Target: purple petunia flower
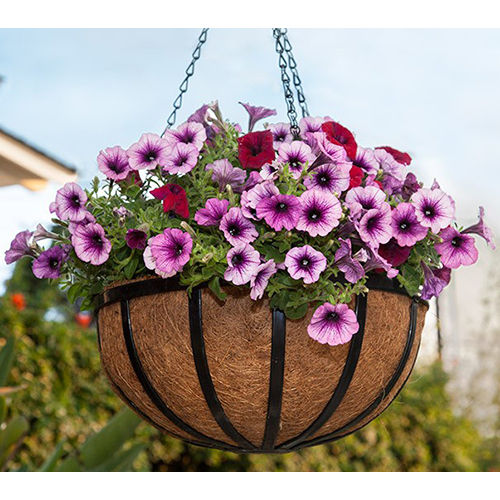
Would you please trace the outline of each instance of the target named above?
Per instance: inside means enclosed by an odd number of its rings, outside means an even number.
[[[228,268],[226,270],[224,274],[224,279],[236,285],[240,285],[248,283],[255,274],[260,263],[260,254],[250,244],[241,244],[230,249],[227,255]]]
[[[60,276],[60,270],[62,265],[68,258],[69,251],[71,247],[68,244],[63,246],[55,246],[42,252],[38,258],[34,260],[32,266],[33,274],[40,279],[48,278],[55,279]]]
[[[484,223],[484,208],[479,206],[479,221],[474,225],[470,226],[462,231],[463,234],[476,234],[484,238],[488,245],[491,249],[495,250],[496,246],[494,242],[494,237],[493,233],[489,227]]]
[[[472,265],[478,260],[478,252],[475,246],[474,239],[471,235],[461,233],[451,226],[442,230],[439,234],[443,241],[435,245],[435,249],[441,257],[441,261],[443,265],[452,269],[456,269],[462,265]]]
[[[363,241],[374,248],[378,248],[380,244],[386,243],[392,238],[392,231],[391,224],[392,220],[390,207],[386,202],[379,208],[369,210],[365,213],[357,224],[357,229],[360,236]]]
[[[356,219],[360,217],[369,210],[381,208],[384,204],[387,195],[382,190],[375,186],[360,187],[356,187],[349,190],[346,195],[345,202],[350,211],[350,215],[352,219]]]
[[[125,220],[125,218],[130,217],[133,213],[124,207],[125,206],[121,206],[119,207],[114,207],[113,210],[113,214],[119,218]]]
[[[301,141],[293,141],[290,143],[284,143],[279,147],[278,154],[278,160],[284,163],[288,163],[290,171],[294,178],[299,178],[305,165],[311,165],[317,157],[312,152],[310,147]]]
[[[419,296],[424,300],[429,300],[433,297],[438,297],[446,286],[449,284],[451,277],[451,269],[445,267],[438,269],[430,269],[424,262],[420,262],[424,273],[424,284]]]
[[[301,204],[298,198],[292,195],[277,194],[263,199],[259,202],[256,208],[257,217],[260,219],[264,218],[267,224],[274,229],[278,231],[283,229],[290,230],[296,226],[300,213]]]
[[[282,123],[270,124],[267,128],[273,133],[273,145],[274,149],[278,150],[282,143],[290,143],[294,140],[290,130],[290,124],[281,122]]]
[[[166,158],[164,163],[163,170],[171,174],[185,174],[191,171],[196,165],[198,161],[199,151],[194,145],[190,144],[178,143],[171,149]]]
[[[405,174],[406,170],[404,165],[396,161],[392,155],[383,149],[376,149],[374,152],[375,159],[380,163],[380,166],[385,173],[399,181],[403,182],[405,178]]]
[[[285,265],[291,277],[296,280],[303,279],[304,283],[309,284],[318,281],[321,273],[326,269],[327,261],[325,256],[320,252],[308,245],[300,247],[294,247],[287,252],[285,259]]]
[[[25,231],[19,232],[12,241],[9,249],[5,253],[5,260],[6,264],[10,264],[15,262],[21,258],[27,255],[34,255],[34,252],[31,243],[33,232],[26,230]]]
[[[432,232],[437,234],[439,230],[448,227],[451,223],[454,217],[455,212],[451,197],[439,189],[430,189],[422,188],[415,193],[411,198],[412,203],[416,209],[416,217],[423,226],[430,227]]]
[[[329,141],[326,134],[323,132],[316,132],[312,134],[307,134],[308,138],[308,142],[312,149],[312,151],[317,157],[312,166],[315,167],[327,163],[341,164],[351,163],[345,149],[342,145],[335,144]]]
[[[325,119],[318,117],[304,117],[299,121],[299,125],[300,131],[301,136],[305,136],[308,132],[309,133],[321,132],[321,126]]]
[[[47,230],[42,224],[38,224],[36,229],[33,234],[33,242],[37,242],[46,239],[58,239],[59,235],[56,234]]]
[[[119,146],[115,146],[101,150],[97,158],[98,169],[108,178],[115,181],[121,181],[125,179],[130,171],[129,159],[125,150]]]
[[[143,256],[146,266],[150,269],[154,270],[159,275],[164,278],[172,277],[183,269],[184,265],[189,261],[192,249],[193,242],[191,237],[188,233],[176,228],[166,228],[162,233],[149,239],[146,249]]]
[[[205,129],[202,123],[198,123],[195,119],[182,124],[175,130],[168,130],[165,135],[164,138],[171,147],[181,144],[185,145],[192,146],[197,150],[197,155],[202,148],[207,137]]]
[[[341,193],[349,188],[350,176],[351,163],[341,163],[337,164],[327,163],[315,168],[312,172],[312,177],[309,177],[304,180],[304,185],[309,189],[319,189],[327,192],[334,193],[332,192]]]
[[[138,249],[142,250],[146,248],[147,242],[147,234],[145,231],[138,229],[128,229],[125,238],[127,246],[132,249]]]
[[[392,233],[399,246],[414,246],[419,241],[425,238],[429,229],[423,226],[419,223],[415,214],[415,206],[409,203],[400,203],[396,208],[392,210]]]
[[[342,215],[342,208],[340,202],[333,194],[317,189],[313,189],[304,192],[299,198],[301,205],[299,212],[299,217],[295,229],[307,232],[310,236],[326,236],[337,226]]]
[[[418,181],[416,177],[413,173],[409,172],[406,176],[403,185],[401,189],[401,196],[405,201],[409,201],[413,194],[417,192],[422,186]]]
[[[222,218],[227,212],[229,204],[229,201],[225,199],[220,200],[216,198],[211,198],[207,200],[204,208],[198,210],[195,215],[194,219],[199,225],[208,226],[219,225]]]
[[[91,223],[84,225],[79,225],[74,232],[71,240],[77,256],[80,260],[96,265],[100,265],[107,261],[111,250],[111,242],[106,238],[104,229],[98,223]]]
[[[380,167],[379,163],[376,158],[373,150],[368,148],[363,148],[358,145],[356,152],[356,156],[353,162],[354,165],[360,168],[365,172],[376,175]]]
[[[127,151],[130,167],[134,170],[151,170],[155,168],[159,165],[164,166],[169,158],[169,153],[171,148],[168,141],[153,133],[147,133],[142,135],[139,141],[131,146]]]
[[[345,304],[340,304],[334,305],[330,303],[326,303],[317,308],[312,317],[307,330],[310,337],[318,342],[332,346],[344,344],[350,341],[353,335],[358,332],[359,326],[355,313]]]
[[[340,248],[335,253],[335,264],[344,274],[346,280],[351,283],[355,283],[361,279],[365,274],[364,268],[358,260],[352,257],[352,245],[350,239],[345,240],[340,238]]]
[[[68,227],[69,233],[73,234],[79,226],[83,226],[92,223],[96,222],[95,218],[91,213],[87,211],[84,218],[81,220],[77,222],[69,222]]]
[[[260,120],[277,114],[276,110],[270,109],[263,107],[259,107],[253,106],[247,103],[239,102],[245,109],[248,112],[249,116],[248,132],[252,132],[253,129],[256,123]]]
[[[250,243],[258,237],[258,233],[256,230],[254,225],[247,219],[244,216],[241,209],[233,206],[222,218],[219,228],[223,232],[226,239],[231,245],[235,246],[242,243]]]
[[[364,264],[365,273],[375,269],[383,269],[386,273],[388,278],[393,278],[398,275],[399,271],[392,266],[387,260],[378,253],[378,249],[371,247],[369,244],[367,250],[362,249],[362,252],[365,253],[366,258],[363,258]]]
[[[264,178],[262,177],[260,172],[253,170],[251,170],[243,186],[244,191],[245,190],[249,190],[256,186],[258,184],[264,181]]]
[[[241,192],[243,186],[246,178],[246,174],[244,170],[234,167],[227,159],[217,160],[206,166],[206,170],[212,170],[212,180],[217,183],[220,191],[224,191],[227,185],[230,185],[234,192]]]
[[[85,218],[87,211],[85,207],[87,200],[87,196],[83,189],[78,184],[71,182],[66,184],[56,192],[55,211],[57,217],[62,220],[69,220],[75,222],[81,221]]]
[[[251,300],[257,300],[262,298],[270,278],[272,276],[277,272],[277,268],[275,263],[273,259],[271,259],[261,264],[256,268],[255,273],[251,278],[250,283],[251,289],[250,294]]]

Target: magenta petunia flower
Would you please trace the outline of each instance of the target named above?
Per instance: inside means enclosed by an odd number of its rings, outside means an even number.
[[[390,207],[386,202],[379,208],[369,210],[365,213],[357,224],[357,229],[360,236],[363,241],[374,248],[378,248],[380,244],[386,243],[392,238],[392,231],[391,224],[392,220]]]
[[[15,262],[21,258],[27,255],[35,255],[31,244],[33,232],[26,230],[25,231],[19,232],[12,241],[9,249],[5,253],[5,260],[6,264],[10,264]]]
[[[437,234],[439,230],[448,227],[451,223],[455,214],[454,206],[451,197],[447,195],[439,189],[430,189],[422,188],[415,193],[411,198],[412,203],[416,209],[416,217],[421,224],[426,227],[430,227],[432,232]]]
[[[326,163],[315,168],[312,172],[312,177],[309,177],[304,180],[304,185],[309,189],[318,189],[332,193],[341,193],[349,188],[350,176],[351,163],[342,163],[336,164],[330,163]]]
[[[353,220],[359,218],[369,210],[380,209],[384,204],[387,195],[382,190],[375,186],[371,186],[363,187],[359,186],[349,190],[346,195],[345,202],[350,211],[350,215]]]
[[[307,331],[310,337],[318,342],[332,346],[344,344],[350,341],[353,335],[358,332],[359,326],[355,313],[345,304],[340,304],[334,305],[330,303],[326,303],[317,308],[312,317]]]
[[[393,177],[399,181],[403,182],[405,178],[406,174],[406,170],[404,165],[396,161],[392,155],[383,149],[376,149],[374,152],[375,159],[380,163],[380,166],[385,173]]]
[[[419,241],[425,238],[429,229],[423,226],[419,223],[415,214],[415,206],[409,203],[400,203],[396,208],[392,210],[392,230],[393,236],[400,246],[414,246]]]
[[[226,239],[231,245],[235,246],[244,243],[250,243],[258,237],[258,233],[253,224],[247,219],[244,216],[241,209],[233,206],[222,218],[219,227],[219,229],[223,232]]]
[[[401,196],[405,201],[409,201],[413,194],[417,192],[422,186],[418,181],[416,177],[413,173],[409,172],[406,176],[403,185],[401,189]]]
[[[85,205],[87,201],[87,196],[83,189],[78,184],[71,182],[66,184],[56,192],[55,211],[57,217],[62,220],[69,220],[75,222],[83,220],[87,212]]]
[[[344,275],[346,280],[351,283],[355,283],[361,279],[365,274],[364,268],[359,261],[352,256],[352,245],[350,239],[345,240],[340,238],[340,248],[335,253],[335,264]]]
[[[342,215],[342,208],[340,202],[333,194],[317,189],[313,189],[304,192],[299,198],[301,205],[299,211],[299,217],[295,229],[307,232],[310,236],[325,236],[331,232],[337,226]]]
[[[324,121],[324,119],[320,117],[303,117],[299,122],[299,127],[301,136],[306,136],[304,135],[308,133],[312,133],[321,132],[321,127]]]
[[[463,234],[476,234],[484,238],[488,245],[491,249],[495,250],[496,246],[494,241],[494,237],[493,233],[489,227],[484,223],[484,208],[479,206],[479,221],[474,225],[470,226],[462,231]]]
[[[108,178],[115,181],[122,181],[127,177],[131,169],[129,164],[129,160],[126,151],[118,145],[101,150],[97,158],[98,169]]]
[[[176,228],[166,228],[162,233],[149,239],[147,247],[144,253],[144,259],[146,266],[150,269],[154,269],[156,273],[165,278],[171,277],[181,271],[190,258],[193,243],[191,237],[188,233]]]
[[[83,219],[79,221],[75,222],[71,221],[68,225],[68,230],[71,234],[75,234],[74,233],[79,226],[87,225],[87,224],[96,222],[95,218],[91,213],[87,211]]]
[[[130,167],[134,170],[151,170],[160,165],[164,167],[169,158],[169,153],[171,148],[168,141],[153,133],[147,133],[142,135],[139,141],[131,146],[127,151]]]
[[[33,273],[37,278],[42,279],[46,278],[55,279],[60,277],[60,271],[63,264],[68,259],[68,255],[71,247],[68,244],[63,246],[54,246],[49,249],[42,252],[39,257],[34,260],[32,266]]]
[[[142,250],[146,248],[147,242],[147,234],[145,231],[138,229],[128,229],[125,238],[127,246],[132,249],[138,249]]]
[[[281,122],[282,123],[270,124],[267,128],[272,132],[273,136],[273,145],[274,149],[278,150],[282,143],[290,143],[294,140],[290,130],[290,124]]]
[[[276,110],[262,107],[253,106],[247,103],[239,102],[245,109],[248,112],[249,116],[248,132],[252,132],[253,129],[256,123],[262,119],[272,116],[277,114]]]
[[[264,179],[261,175],[261,173],[254,170],[253,170],[249,173],[248,177],[245,182],[242,189],[245,190],[249,190],[256,186],[258,184],[264,181]],[[238,189],[238,192],[240,192],[240,189]]]
[[[133,213],[124,207],[125,206],[121,206],[119,207],[114,207],[113,210],[113,214],[119,218],[125,220],[125,218],[130,217]]]
[[[260,254],[250,244],[239,244],[228,251],[226,259],[228,263],[228,267],[224,274],[224,279],[236,285],[240,285],[248,283],[255,274],[260,263]]]
[[[283,229],[290,230],[296,226],[300,213],[301,204],[298,198],[292,195],[277,194],[260,200],[256,208],[256,214],[259,219],[263,218],[269,226],[278,231]]]
[[[435,245],[435,249],[441,257],[441,261],[443,265],[452,269],[456,269],[462,265],[472,265],[478,260],[478,252],[475,246],[474,239],[471,235],[461,233],[451,226],[440,231],[439,235],[443,241]]]
[[[308,245],[298,247],[294,247],[287,252],[285,259],[285,265],[291,277],[296,280],[303,279],[304,283],[309,284],[318,281],[321,274],[326,268],[327,262],[326,257],[320,252]]]
[[[171,149],[166,158],[163,168],[164,171],[173,174],[181,175],[190,172],[196,165],[198,161],[199,151],[194,145],[190,144],[178,143]]]
[[[251,300],[257,300],[262,298],[270,278],[272,276],[277,272],[277,268],[275,263],[273,259],[271,259],[261,264],[256,268],[255,273],[251,278],[250,283],[251,289],[250,294]]]
[[[112,245],[110,241],[106,238],[104,229],[98,223],[91,223],[84,225],[79,225],[74,232],[71,240],[76,254],[79,259],[85,262],[91,263],[93,265],[100,265],[108,260]]]
[[[197,150],[197,154],[201,150],[207,137],[205,129],[202,123],[198,123],[197,121],[191,120],[182,124],[175,130],[168,130],[165,135],[164,138],[171,147],[175,147],[176,145],[181,144],[192,146]]]
[[[272,181],[276,180],[283,171],[283,167],[282,163],[278,160],[274,160],[273,162],[266,164],[261,168],[260,173],[262,179],[268,181]]]
[[[206,166],[206,170],[212,170],[212,180],[217,183],[220,191],[224,191],[227,185],[230,185],[234,192],[241,192],[241,191],[246,179],[246,174],[244,170],[235,167],[226,159],[220,159],[222,160],[217,160]]]
[[[216,198],[211,198],[207,200],[204,208],[198,210],[195,215],[194,219],[199,225],[208,226],[219,225],[222,218],[227,212],[229,204],[229,201],[225,199],[220,200]]]
[[[327,135],[323,132],[316,132],[312,134],[308,134],[308,142],[312,149],[313,154],[317,156],[316,160],[312,166],[315,167],[327,163],[332,163],[337,164],[341,163],[345,164],[347,163],[352,164],[343,146],[338,144],[334,144],[328,140]]]
[[[393,267],[393,265],[389,262],[379,253],[377,249],[370,246],[367,247],[367,253],[364,249],[361,251],[366,252],[366,258],[363,265],[366,273],[372,270],[377,270],[381,269],[384,270],[389,278],[393,278],[398,275],[399,271]]]
[[[312,152],[310,147],[301,141],[293,141],[290,143],[282,143],[278,151],[278,160],[284,163],[288,163],[290,171],[295,178],[299,178],[305,165],[311,165],[317,157]]]
[[[354,165],[360,168],[367,173],[376,175],[380,167],[378,160],[376,159],[374,151],[371,149],[358,146],[356,152],[355,160],[353,162]]]
[[[430,269],[423,261],[421,264],[424,274],[424,284],[419,296],[424,300],[429,300],[433,297],[438,297],[446,286],[449,284],[451,277],[451,269],[445,267],[438,269]]]

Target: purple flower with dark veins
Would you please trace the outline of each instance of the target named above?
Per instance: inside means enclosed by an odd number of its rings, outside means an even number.
[[[104,229],[98,223],[90,223],[86,225],[79,225],[75,230],[72,236],[72,243],[78,258],[84,262],[87,262],[93,265],[100,265],[108,260],[111,249],[111,242],[106,238]]]
[[[295,228],[299,217],[301,204],[298,198],[292,195],[277,194],[263,199],[257,204],[256,211],[257,217],[260,219],[264,218],[268,225],[277,231],[284,229],[289,230]]]
[[[55,279],[60,277],[60,270],[63,263],[67,261],[69,252],[71,247],[68,244],[63,246],[54,246],[49,249],[42,252],[33,262],[32,267],[33,273],[37,278],[42,279],[46,278]]]
[[[451,277],[451,269],[445,267],[438,269],[430,269],[424,262],[420,262],[424,273],[424,284],[419,296],[424,300],[429,300],[433,297],[438,297],[446,286],[449,284]]]
[[[244,216],[241,209],[233,206],[222,218],[219,227],[219,229],[223,232],[226,239],[231,245],[235,246],[242,243],[250,243],[258,237],[258,233],[256,230],[254,225],[247,219]]]
[[[256,186],[258,184],[264,181],[264,178],[262,177],[260,172],[253,170],[251,170],[243,186],[243,190],[249,190]]]
[[[207,200],[204,208],[199,209],[196,213],[194,218],[196,222],[200,225],[206,226],[210,226],[219,225],[222,218],[227,212],[229,204],[229,201],[225,199],[220,200],[216,198],[211,198]]]
[[[326,134],[323,132],[307,133],[307,141],[312,149],[312,151],[317,157],[312,166],[313,168],[326,163],[343,164],[351,164],[346,152],[346,151],[342,145],[335,144],[329,141]]]
[[[199,123],[193,120],[194,121],[188,121],[182,124],[175,130],[168,130],[166,133],[164,138],[171,147],[175,147],[176,145],[181,144],[192,146],[197,150],[197,154],[201,150],[207,137],[205,129],[202,123]]]
[[[409,172],[406,176],[405,180],[401,189],[401,196],[405,201],[409,201],[413,194],[417,192],[422,186],[418,181],[416,177],[413,173]]]
[[[59,237],[58,235],[54,233],[47,230],[42,224],[38,224],[36,229],[34,233],[33,234],[33,242],[37,242],[46,239],[58,239]]]
[[[253,188],[243,193],[240,202],[244,211],[245,216],[250,218],[257,219],[256,208],[261,200],[280,194],[278,189],[272,181],[266,181],[257,185]],[[246,214],[250,212],[250,217]]]
[[[257,300],[262,298],[270,278],[272,276],[277,272],[277,268],[275,263],[273,259],[271,259],[261,264],[256,268],[255,273],[251,278],[250,283],[251,289],[250,294],[251,300]]]
[[[304,117],[299,121],[299,125],[300,131],[301,136],[305,136],[305,134],[310,133],[321,132],[321,126],[325,120],[320,117]]]
[[[288,163],[290,171],[294,178],[299,178],[305,165],[311,165],[314,161],[316,157],[312,152],[310,147],[301,141],[293,141],[290,143],[282,143],[278,151],[278,160],[284,163]]]
[[[380,163],[380,166],[385,173],[393,177],[399,181],[403,182],[405,178],[405,174],[406,170],[404,165],[396,161],[392,155],[383,149],[376,149],[374,152],[375,159]]]
[[[440,231],[439,235],[443,241],[435,245],[435,249],[441,257],[441,261],[444,266],[452,269],[456,269],[462,265],[466,266],[474,264],[478,258],[478,252],[475,246],[474,239],[471,235],[461,233],[451,226]]]
[[[447,195],[439,189],[430,189],[422,188],[411,197],[411,203],[416,207],[416,217],[423,226],[430,227],[431,231],[436,234],[442,229],[448,227],[451,223],[455,214],[454,206],[451,197]]]
[[[373,150],[368,148],[363,148],[358,145],[356,152],[356,156],[353,162],[354,165],[360,168],[365,172],[376,175],[380,167],[379,163],[376,158]]]
[[[142,250],[146,248],[147,242],[147,233],[140,229],[128,229],[125,237],[127,246],[132,249],[138,249]]]
[[[369,210],[381,208],[384,204],[387,195],[382,190],[375,186],[371,186],[363,187],[359,186],[351,189],[346,193],[345,204],[349,209],[351,218],[356,219],[360,217]]]
[[[317,308],[312,317],[307,330],[310,337],[322,344],[326,344],[333,346],[344,344],[350,341],[352,337],[359,329],[359,325],[355,313],[345,304],[336,304],[326,303]]]
[[[493,233],[489,227],[484,223],[484,208],[479,206],[479,221],[474,225],[470,226],[462,231],[463,234],[476,234],[482,237],[486,241],[488,246],[493,250],[495,250],[496,246],[494,242],[494,237]]]
[[[360,236],[363,241],[374,248],[378,248],[380,244],[386,243],[392,238],[392,229],[391,225],[392,219],[390,206],[385,202],[380,208],[368,210],[363,216],[357,224],[357,229]]]
[[[224,191],[227,185],[230,185],[234,192],[241,192],[246,179],[246,175],[245,171],[239,168],[233,167],[231,163],[226,158],[221,160],[217,160],[206,166],[206,170],[212,170],[212,180],[217,183],[220,191]]]
[[[350,239],[345,240],[340,238],[340,248],[335,253],[335,264],[344,274],[346,280],[351,283],[355,283],[361,279],[365,274],[364,268],[359,261],[352,256],[352,245]]]
[[[245,109],[248,112],[249,116],[248,132],[252,132],[253,129],[256,123],[260,120],[277,114],[276,110],[270,109],[263,107],[259,107],[253,106],[247,103],[239,102]]]
[[[392,210],[392,228],[393,236],[399,245],[412,247],[419,241],[426,237],[428,229],[419,223],[415,214],[415,206],[409,203],[401,203]]]
[[[190,172],[196,165],[198,161],[199,151],[194,145],[190,144],[178,143],[169,152],[163,168],[164,171],[170,174],[174,174],[181,175]]]
[[[315,168],[312,172],[312,177],[307,177],[304,181],[304,185],[309,189],[318,189],[332,193],[341,193],[349,188],[350,176],[351,163],[341,163],[337,164],[327,163]]]
[[[296,226],[296,230],[304,231],[313,237],[318,236],[325,236],[331,232],[337,226],[342,215],[342,208],[340,202],[333,194],[317,189],[313,189],[304,192],[299,199],[301,204],[299,216]]]
[[[121,181],[126,178],[130,171],[129,160],[126,151],[119,146],[115,146],[101,150],[97,158],[98,169],[108,178],[115,181]]]
[[[372,247],[368,244],[367,252],[363,248],[363,252],[367,253],[366,258],[364,264],[364,268],[367,273],[372,270],[379,269],[383,269],[386,273],[388,278],[393,278],[398,275],[399,271],[393,267],[389,262],[378,253],[377,249]]]
[[[89,212],[87,211],[84,218],[81,220],[77,222],[73,222],[73,221],[69,222],[68,226],[68,230],[71,234],[75,234],[74,233],[78,227],[86,225],[90,223],[95,223],[96,221],[95,217]]]
[[[134,170],[151,170],[155,168],[159,165],[164,166],[168,160],[171,147],[167,141],[156,134],[150,133],[143,134],[138,142],[129,147],[127,151],[130,167]]]
[[[282,123],[270,124],[267,128],[273,133],[273,145],[274,149],[278,150],[282,143],[290,143],[294,140],[290,130],[290,124],[281,122]]]
[[[66,184],[56,192],[55,211],[57,217],[62,220],[68,220],[74,222],[78,222],[84,219],[88,212],[85,206],[87,200],[87,196],[83,189],[78,184],[71,182]]]
[[[6,264],[10,264],[15,262],[21,258],[27,255],[34,255],[33,247],[32,249],[31,243],[33,232],[26,230],[17,234],[11,243],[10,247],[5,253],[5,260]]]
[[[285,265],[291,277],[296,280],[303,279],[304,283],[309,284],[318,281],[321,273],[326,269],[327,261],[325,256],[320,252],[308,245],[300,247],[294,247],[287,252],[285,259]]]
[[[226,270],[224,274],[224,279],[236,285],[240,285],[248,283],[255,274],[260,263],[260,254],[250,244],[241,244],[230,249],[227,255],[228,268]]]

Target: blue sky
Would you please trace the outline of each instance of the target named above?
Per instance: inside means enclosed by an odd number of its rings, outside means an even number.
[[[358,142],[365,146],[390,145],[409,152],[415,158],[411,168],[427,183],[435,177],[457,201],[458,216],[465,223],[475,222],[478,203],[485,206],[489,222],[498,232],[500,205],[498,174],[500,168],[497,151],[500,132],[500,30],[310,30],[290,29],[290,34],[312,115],[330,115],[355,132]],[[0,73],[6,80],[0,87],[0,124],[77,167],[84,183],[97,173],[95,158],[101,148],[117,144],[127,147],[145,131],[160,132],[163,128],[198,35],[198,29],[132,30],[2,30],[0,34]],[[271,29],[211,30],[179,117],[178,124],[203,102],[218,99],[225,117],[246,123],[245,111],[236,103],[240,100],[277,108],[279,121],[287,119]],[[53,196],[55,187],[43,193],[30,193],[19,187],[0,189],[0,209],[3,213],[0,249],[2,255],[16,231],[48,219],[47,203]],[[1,259],[0,280],[9,275]]]

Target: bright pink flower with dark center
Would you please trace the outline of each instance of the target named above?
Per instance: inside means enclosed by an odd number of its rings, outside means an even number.
[[[219,225],[222,218],[227,212],[229,204],[229,201],[225,199],[220,200],[216,198],[212,198],[207,200],[204,208],[199,209],[196,213],[194,218],[196,222],[200,225],[206,226],[210,226]]]
[[[296,280],[303,279],[304,283],[309,284],[318,281],[321,274],[326,268],[327,262],[326,257],[320,252],[309,245],[298,247],[294,247],[287,252],[285,259],[285,265],[291,277]]]
[[[452,269],[456,269],[462,265],[466,266],[474,264],[478,258],[478,252],[475,245],[473,236],[461,233],[451,226],[442,230],[439,234],[443,241],[435,245],[435,249],[441,257],[441,261],[443,265]]]
[[[419,223],[415,214],[415,207],[409,203],[401,203],[392,210],[392,228],[393,236],[400,246],[407,246],[412,247],[419,241],[425,238],[429,229]]]
[[[191,171],[196,165],[198,161],[199,151],[194,145],[190,144],[178,143],[170,150],[165,161],[163,168],[164,171],[171,174],[185,174]]]
[[[171,147],[175,147],[176,145],[181,144],[192,146],[197,150],[197,154],[201,150],[207,137],[205,129],[202,123],[198,123],[195,121],[188,121],[179,126],[176,130],[168,130],[165,135],[165,140],[169,143]]]
[[[322,131],[326,133],[328,140],[334,144],[341,145],[345,150],[349,158],[352,160],[356,159],[357,144],[353,135],[348,129],[336,122],[331,121],[329,122],[323,123],[321,127]]]
[[[219,229],[223,232],[226,239],[233,246],[243,243],[250,243],[258,237],[258,233],[253,224],[243,216],[241,209],[233,206],[222,218],[219,227]]]
[[[331,232],[337,226],[342,215],[342,208],[340,202],[333,194],[317,189],[313,189],[304,192],[299,199],[301,204],[299,216],[296,226],[296,230],[304,231],[313,237],[318,236],[325,236]]]
[[[142,135],[139,141],[131,146],[127,151],[130,167],[134,170],[140,170],[144,169],[149,170],[156,168],[159,165],[164,166],[168,159],[168,154],[171,148],[168,142],[156,134],[150,133],[142,134]]]
[[[411,203],[416,207],[416,217],[423,226],[430,227],[431,231],[436,234],[442,229],[448,227],[451,223],[455,214],[454,204],[451,198],[439,189],[431,189],[421,188],[411,198]]]
[[[305,134],[319,132],[321,131],[321,127],[324,121],[324,119],[320,117],[303,117],[299,122],[300,135],[304,138]]]
[[[392,238],[392,230],[391,225],[392,219],[390,206],[385,202],[380,208],[368,210],[363,216],[357,224],[357,229],[360,236],[363,241],[374,248],[378,248],[380,244],[386,243]]]
[[[284,229],[289,230],[295,228],[300,214],[300,208],[301,204],[298,198],[292,195],[277,194],[267,198],[262,199],[258,204],[256,208],[256,214],[259,219],[264,218],[268,225],[277,231]]]
[[[350,211],[350,216],[353,220],[361,217],[366,211],[382,207],[386,199],[386,194],[376,186],[368,186],[366,187],[357,187],[349,190],[346,195],[345,202]]]
[[[344,163],[338,164],[328,163],[316,167],[312,172],[312,177],[307,177],[304,181],[304,185],[309,189],[317,189],[331,193],[341,193],[349,188],[350,181],[350,177],[351,163]]]
[[[111,147],[101,150],[97,158],[98,169],[108,178],[115,181],[121,181],[127,178],[128,175],[131,170],[130,168],[129,161],[126,151],[119,146]]]
[[[273,146],[276,150],[284,143],[291,143],[293,140],[293,136],[290,131],[290,124],[281,122],[282,123],[270,124],[267,129],[272,132],[273,136]]]
[[[189,209],[187,197],[185,190],[180,185],[168,183],[162,187],[152,190],[151,193],[155,198],[161,200],[163,203],[163,210],[165,213],[171,211],[183,218],[189,218]]]
[[[387,146],[381,146],[374,149],[381,149],[392,155],[395,160],[400,163],[407,166],[411,163],[412,159],[408,153],[399,151],[391,147]]]
[[[97,266],[102,264],[108,260],[111,249],[111,242],[106,237],[105,232],[101,225],[94,223],[90,223],[85,225],[79,225],[75,230],[71,239],[77,257],[81,260]]]
[[[290,143],[283,143],[278,150],[278,160],[283,163],[287,163],[294,178],[298,179],[302,173],[303,169],[306,164],[310,166],[314,161],[316,157],[312,152],[310,147],[301,141],[294,141]]]
[[[261,264],[256,268],[255,273],[251,278],[250,283],[251,289],[250,294],[251,300],[257,300],[262,298],[270,278],[272,276],[277,272],[277,268],[275,263],[273,259],[271,259]]]
[[[42,252],[39,257],[34,260],[32,266],[33,273],[37,278],[42,279],[46,278],[55,279],[60,277],[60,270],[63,263],[67,261],[69,252],[71,248],[69,244],[62,246],[54,246],[51,248]]]
[[[273,136],[271,131],[267,130],[266,131],[252,132],[238,138],[238,153],[240,162],[243,168],[248,169],[260,169],[264,164],[272,162],[275,158],[275,152],[273,146]]]
[[[78,222],[84,219],[88,211],[85,206],[87,200],[87,196],[83,189],[78,184],[71,182],[66,184],[57,191],[55,202],[55,212],[58,218],[62,220],[68,220],[74,222]]]
[[[362,169],[365,173],[376,175],[379,169],[379,163],[375,157],[374,151],[368,148],[363,148],[358,145],[355,158],[353,161],[353,165]]]
[[[242,285],[248,283],[257,272],[258,267],[260,263],[260,254],[250,244],[240,244],[230,249],[226,257],[228,266],[224,274],[224,279],[231,282],[236,285]]]
[[[350,341],[353,335],[358,332],[359,326],[355,313],[345,304],[336,304],[326,303],[317,308],[312,317],[307,331],[309,336],[322,344],[326,344],[333,346],[344,344]]]

